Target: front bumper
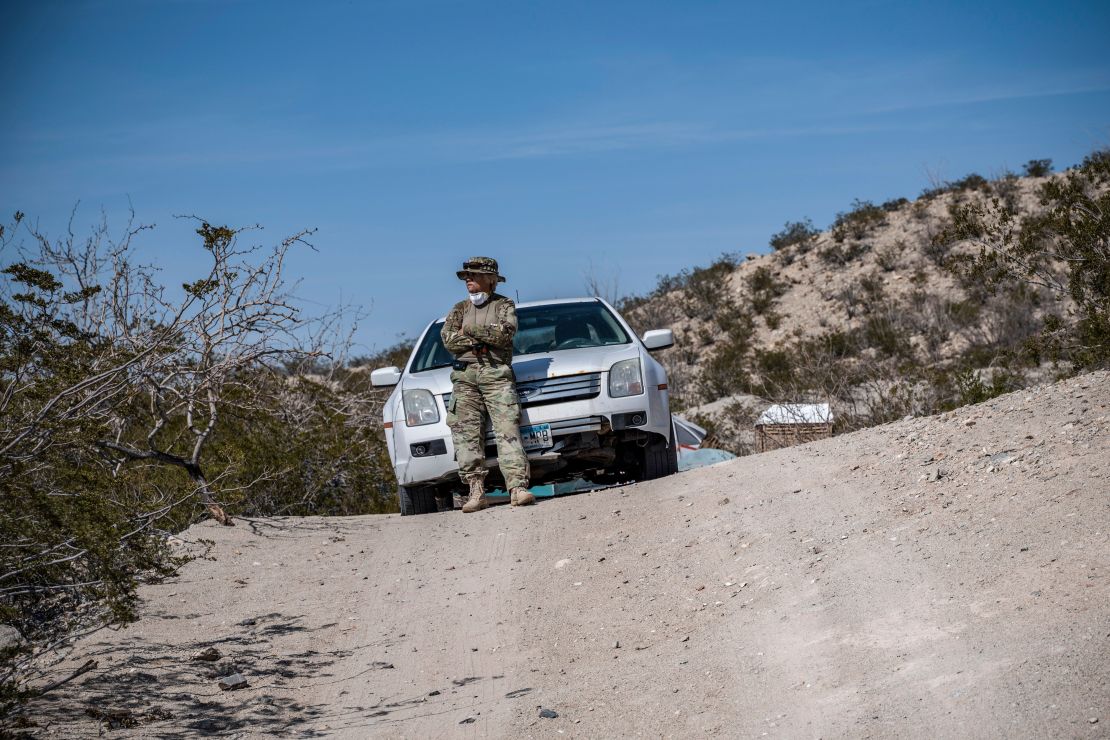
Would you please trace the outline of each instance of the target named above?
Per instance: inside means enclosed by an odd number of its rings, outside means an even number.
[[[521,427],[545,423],[550,424],[554,445],[549,449],[528,451],[527,456],[536,463],[552,462],[560,457],[560,438],[566,439],[571,435],[592,432],[602,436],[612,433],[615,428],[628,427],[629,415],[646,411],[646,422],[634,428],[669,438],[671,422],[666,389],[654,389],[650,392],[622,398],[600,397],[522,408]],[[394,467],[399,485],[431,484],[457,480],[458,472],[453,441],[445,421],[446,411],[440,398],[441,422],[421,427],[401,427],[396,430],[395,443],[398,458]],[[410,445],[417,443],[428,445],[438,440],[443,440],[444,453],[418,457],[412,456]],[[494,441],[492,431],[486,430],[487,453],[491,451]],[[486,467],[496,467],[497,459],[491,456],[485,460]]]

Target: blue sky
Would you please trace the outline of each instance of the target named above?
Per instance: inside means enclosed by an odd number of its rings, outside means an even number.
[[[305,227],[317,228],[314,245],[291,262],[307,306],[359,303],[370,312],[356,333],[363,352],[380,349],[446,311],[463,290],[453,273],[469,255],[492,254],[508,276],[507,293],[525,300],[582,294],[588,270],[630,294],[650,291],[657,275],[708,262],[723,252],[762,251],[784,222],[808,217],[823,227],[856,198],[914,197],[935,178],[954,179],[974,171],[988,176],[1039,157],[1067,166],[1110,141],[1110,2],[881,3],[336,1],[190,0],[15,1],[7,4],[0,36],[0,213],[22,210],[57,234],[79,200],[78,225],[92,224],[102,209],[119,225],[131,201],[140,220],[159,226],[143,240],[143,256],[165,268],[170,285],[194,278],[204,256],[181,213],[231,225],[262,224],[270,242]]]

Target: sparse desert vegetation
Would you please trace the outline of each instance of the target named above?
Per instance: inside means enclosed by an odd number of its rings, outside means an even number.
[[[134,619],[138,586],[175,572],[188,558],[171,537],[206,516],[228,524],[233,517],[358,514],[395,511],[394,483],[379,425],[383,393],[370,387],[368,368],[402,363],[411,347],[403,342],[371,358],[348,357],[341,314],[307,317],[290,301],[284,257],[307,242],[303,232],[268,248],[252,243],[253,233],[197,221],[198,250],[208,267],[167,281],[140,260],[138,242],[155,238],[147,227],[130,223],[116,239],[104,223],[86,239],[50,239],[18,213],[0,233],[4,280],[0,294],[0,359],[3,379],[0,466],[5,491],[0,510],[0,620],[3,624],[0,708],[9,709],[42,691],[36,658],[88,628]],[[1007,172],[992,181],[975,174],[930,188],[914,201],[898,198],[879,204],[857,200],[823,232],[805,218],[770,236],[771,253],[742,259],[736,253],[661,279],[649,294],[619,301],[623,313],[640,328],[671,326],[678,343],[660,356],[668,367],[673,407],[707,426],[710,444],[750,454],[752,424],[760,409],[771,402],[831,402],[838,433],[978,403],[1034,383],[1108,366],[1110,350],[1110,154],[1101,150],[1057,175],[1048,160],[1031,160],[1020,177]]]
[[[771,238],[772,253],[752,259],[721,258],[710,267],[663,278],[651,294],[622,303],[632,320],[643,326],[672,322],[680,341],[662,356],[672,377],[675,405],[709,427],[735,453],[750,450],[750,429],[736,429],[737,420],[748,420],[757,407],[774,402],[831,401],[839,433],[913,415],[929,414],[976,402],[1043,380],[1106,366],[1110,315],[1110,175],[1107,151],[1096,151],[1076,166],[1054,175],[1051,160],[1030,160],[1021,177],[1005,172],[993,181],[975,173],[927,188],[915,201],[897,197],[879,205],[858,199],[822,233],[808,219],[789,223]],[[691,289],[690,276],[712,276]],[[712,312],[686,310],[691,304],[715,308]]]

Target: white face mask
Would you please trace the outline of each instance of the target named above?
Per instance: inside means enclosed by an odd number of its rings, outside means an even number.
[[[485,292],[469,293],[468,295],[472,304],[479,307],[486,303],[489,297],[489,294]]]

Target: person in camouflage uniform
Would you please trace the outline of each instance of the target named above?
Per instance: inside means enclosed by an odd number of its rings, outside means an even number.
[[[464,263],[457,276],[466,282],[468,298],[456,304],[448,314],[441,333],[444,345],[455,357],[451,378],[453,389],[447,412],[447,422],[451,430],[461,479],[469,485],[469,497],[462,509],[465,514],[486,508],[484,481],[486,475],[483,413],[488,413],[495,435],[499,467],[509,490],[511,505],[517,506],[535,503],[535,497],[528,489],[529,466],[519,434],[520,410],[512,366],[513,340],[517,327],[515,306],[512,300],[493,291],[497,284],[506,279],[499,274],[497,261],[488,257],[474,257]]]

